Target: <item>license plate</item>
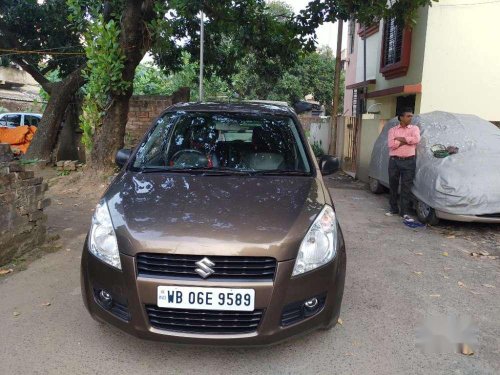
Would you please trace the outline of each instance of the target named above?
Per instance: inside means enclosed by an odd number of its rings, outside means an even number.
[[[157,305],[160,307],[179,309],[212,310],[235,311],[253,311],[255,302],[255,291],[251,289],[212,288],[196,287],[163,286],[158,286]]]

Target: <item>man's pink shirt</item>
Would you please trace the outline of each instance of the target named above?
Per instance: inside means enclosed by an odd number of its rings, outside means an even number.
[[[389,156],[406,157],[415,156],[416,152],[416,146],[420,141],[420,131],[418,127],[414,125],[409,125],[405,128],[400,125],[397,125],[389,130],[388,137]],[[394,139],[400,137],[404,137],[408,144],[404,144]]]

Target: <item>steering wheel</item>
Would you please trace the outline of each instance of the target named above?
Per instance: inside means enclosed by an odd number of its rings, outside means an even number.
[[[206,167],[209,163],[207,158],[205,154],[199,150],[191,149],[183,149],[185,150],[180,150],[173,154],[170,160],[170,163],[175,165],[176,161],[184,157],[185,161],[183,161],[183,166],[190,167]]]

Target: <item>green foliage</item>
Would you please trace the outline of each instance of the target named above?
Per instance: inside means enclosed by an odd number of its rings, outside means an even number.
[[[319,157],[325,155],[324,151],[323,150],[321,145],[321,141],[316,141],[310,146],[312,146],[313,152],[316,157]]]
[[[318,26],[326,22],[335,22],[340,19],[346,21],[350,19],[355,19],[364,24],[370,24],[383,18],[396,18],[399,22],[413,27],[417,21],[418,9],[427,5],[431,6],[433,2],[437,2],[440,0],[395,0],[391,1],[383,0],[373,0],[369,1],[363,0],[311,0],[305,9],[298,15],[297,20],[300,25],[301,35],[302,42],[308,45],[314,45],[316,37],[315,32]]]
[[[125,59],[119,43],[120,29],[119,24],[114,20],[105,21],[103,15],[99,14],[87,25],[87,29],[84,33],[86,44],[85,51],[87,58],[87,66],[82,75],[88,80],[84,88],[84,97],[80,119],[80,126],[83,132],[82,141],[87,149],[92,149],[92,138],[96,128],[102,124],[102,120],[109,105],[110,94],[122,94],[129,88],[131,83],[123,80],[122,75]],[[70,7],[75,10],[75,16],[82,17],[81,8],[76,6],[77,0],[69,0]]]
[[[30,50],[65,53],[79,53],[83,52],[80,35],[78,31],[67,20],[69,9],[65,0],[46,0],[42,2],[31,0],[1,0],[0,5],[0,47],[5,48],[19,48],[25,50]],[[85,59],[83,55],[68,55],[36,54],[10,55],[6,53],[2,60],[14,60],[14,58],[22,58],[33,67],[45,73],[59,68],[62,79],[77,67],[83,64]]]

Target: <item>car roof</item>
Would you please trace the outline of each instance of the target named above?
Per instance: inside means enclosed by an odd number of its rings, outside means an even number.
[[[21,112],[3,112],[5,113],[0,113],[0,116],[9,115],[28,115],[41,116],[43,115],[39,113]]]
[[[166,112],[184,111],[189,112],[222,112],[237,113],[260,114],[289,115],[296,115],[293,109],[284,103],[278,102],[257,101],[257,102],[250,101],[246,102],[242,101],[243,102],[199,102],[177,103],[168,108]]]

